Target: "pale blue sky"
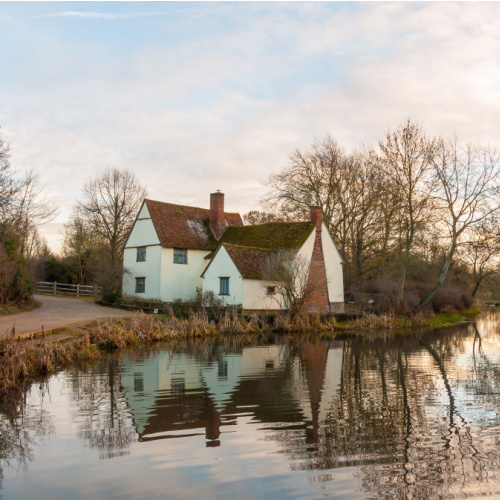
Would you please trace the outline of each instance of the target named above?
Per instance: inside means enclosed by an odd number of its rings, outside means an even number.
[[[109,166],[130,168],[142,179],[152,199],[208,207],[208,194],[218,188],[226,193],[226,209],[243,213],[257,206],[266,189],[260,182],[286,165],[289,152],[329,133],[348,148],[374,144],[386,129],[411,116],[433,134],[457,134],[460,138],[496,143],[500,125],[500,4],[491,3],[246,3],[0,2],[0,124],[5,138],[11,143],[13,164],[17,169],[36,167],[49,193],[61,207],[58,219],[41,230],[57,248],[60,231],[85,181]]]

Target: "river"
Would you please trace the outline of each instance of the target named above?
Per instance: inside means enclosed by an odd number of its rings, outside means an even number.
[[[274,337],[257,342],[239,338],[172,343],[138,351],[108,355],[86,366],[74,366],[30,385],[0,402],[0,499],[70,499],[215,498],[398,498],[402,499],[500,497],[500,314],[490,313],[471,323],[452,328],[383,340],[314,341]]]

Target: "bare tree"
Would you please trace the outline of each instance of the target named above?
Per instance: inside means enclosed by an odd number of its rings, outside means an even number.
[[[247,213],[243,215],[243,220],[246,225],[256,225],[268,223],[273,222],[291,222],[290,218],[288,214],[282,213],[278,213],[268,212],[256,210],[252,210]]]
[[[95,269],[99,260],[102,260],[105,243],[103,237],[95,233],[89,220],[85,218],[80,207],[75,206],[68,222],[64,224],[64,237],[63,254],[66,259],[73,259],[76,263],[78,283],[84,284],[90,282],[90,278],[92,274],[96,275]]]
[[[131,171],[113,168],[105,171],[102,175],[91,180],[83,186],[84,200],[79,203],[83,216],[88,219],[93,230],[105,240],[108,245],[111,263],[115,263],[121,259],[122,249],[143,200],[146,196],[146,191]]]
[[[281,250],[273,252],[265,259],[262,271],[263,278],[268,282],[270,286],[274,286],[276,290],[275,299],[283,308],[288,310],[292,317],[304,312],[308,309],[308,305],[318,289],[318,282],[310,278],[310,262],[295,250]]]
[[[397,214],[400,226],[401,257],[399,301],[403,297],[410,256],[417,234],[424,229],[429,219],[429,205],[431,200],[429,180],[437,141],[426,138],[420,126],[409,119],[393,131],[389,130],[379,145],[381,153],[379,161],[388,182],[386,189],[392,191],[396,196],[391,201],[397,201]]]
[[[338,206],[338,187],[341,168],[346,156],[344,150],[333,138],[327,136],[321,141],[317,140],[310,148],[304,151],[296,150],[290,155],[289,165],[279,173],[271,176],[266,184],[271,190],[262,202],[273,207],[279,207],[279,211],[289,213],[299,220],[308,217],[311,206],[322,206],[324,221],[331,228],[331,222],[334,218],[334,213]]]
[[[500,272],[500,267],[498,259],[500,255],[500,230],[497,220],[491,221],[484,221],[476,227],[470,228],[466,235],[466,241],[457,249],[458,256],[472,268],[472,274],[474,281],[473,289],[471,295],[475,296],[484,280]]]
[[[442,229],[447,230],[449,246],[445,261],[440,274],[434,287],[421,301],[421,306],[429,303],[432,298],[443,284],[462,236],[464,232],[477,226],[500,210],[499,196],[500,190],[500,156],[496,151],[469,144],[462,148],[455,139],[446,142],[442,140],[439,145],[439,150],[433,161],[433,166],[435,177],[435,182],[439,184],[440,189],[435,198],[441,219]]]
[[[322,141],[318,140],[309,148],[303,151],[297,150],[290,155],[289,165],[279,173],[271,176],[267,184],[271,189],[262,203],[277,209],[279,214],[286,213],[290,218],[301,219],[308,217],[310,206],[321,206],[323,210],[324,220],[337,245],[346,265],[346,277],[349,282],[351,274],[358,280],[365,270],[367,261],[380,250],[380,243],[382,239],[383,222],[380,190],[382,186],[380,169],[376,168],[374,152],[367,150],[347,154],[344,150],[334,139],[327,135]]]
[[[30,243],[36,240],[38,234],[37,227],[53,220],[57,213],[58,209],[51,199],[46,197],[40,185],[40,177],[35,171],[31,170],[26,176],[18,182],[17,191],[12,201],[9,218],[10,223],[15,229],[19,237],[21,248],[21,252],[26,255],[29,253]]]

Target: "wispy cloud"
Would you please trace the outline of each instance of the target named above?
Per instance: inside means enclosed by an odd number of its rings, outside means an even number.
[[[129,19],[149,17],[165,16],[165,12],[157,11],[142,12],[122,13],[109,13],[99,12],[77,11],[64,11],[60,12],[56,12],[40,16],[34,17],[31,19],[58,18],[70,18],[72,17],[77,18],[100,19],[108,19],[112,20]]]

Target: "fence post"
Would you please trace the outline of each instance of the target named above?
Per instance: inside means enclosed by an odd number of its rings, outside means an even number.
[[[79,298],[80,284],[77,284],[76,297]]]
[[[57,295],[57,283],[55,280],[53,287],[53,294],[56,295]]]

